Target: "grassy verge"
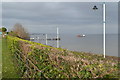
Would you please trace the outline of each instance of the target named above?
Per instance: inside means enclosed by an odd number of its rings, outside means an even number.
[[[19,77],[16,71],[18,70],[14,67],[15,66],[13,62],[12,54],[10,52],[7,47],[7,40],[6,39],[2,39],[2,78],[18,78]]]
[[[0,80],[2,77],[2,39],[0,35]]]

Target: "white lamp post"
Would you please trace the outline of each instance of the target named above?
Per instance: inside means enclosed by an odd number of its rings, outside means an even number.
[[[57,26],[57,48],[59,48],[59,28]]]
[[[48,44],[47,41],[47,33],[46,36],[46,46]]]
[[[105,59],[106,48],[106,44],[105,46],[106,43],[106,40],[105,35],[106,37],[105,33],[106,35],[106,5],[104,1],[103,6],[103,54]],[[95,5],[93,8],[93,10],[97,10],[98,9]]]
[[[105,42],[106,44],[105,40],[105,36],[107,35],[105,35],[106,31],[106,5],[107,4],[103,3],[103,38],[104,36],[103,41],[103,49],[104,57],[105,59],[105,54],[106,50],[105,49],[106,47]]]

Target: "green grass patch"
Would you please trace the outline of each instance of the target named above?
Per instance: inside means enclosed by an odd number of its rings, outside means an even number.
[[[7,40],[6,39],[2,39],[2,78],[18,78],[19,76],[19,74],[17,74],[17,68],[15,67],[15,63],[13,61],[12,55],[13,56],[10,52],[7,45]]]
[[[2,77],[2,37],[0,35],[0,80]]]

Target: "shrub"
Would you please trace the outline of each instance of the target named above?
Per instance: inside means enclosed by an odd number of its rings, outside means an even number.
[[[4,27],[2,27],[2,32],[6,32],[8,30]]]
[[[17,37],[21,38],[22,39],[29,40],[30,38],[29,34],[26,30],[21,24],[18,23],[14,25],[13,29],[13,33],[11,33]]]

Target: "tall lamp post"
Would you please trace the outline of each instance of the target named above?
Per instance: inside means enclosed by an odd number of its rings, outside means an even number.
[[[105,43],[106,45],[106,40],[105,35],[106,37],[105,33],[106,35],[106,5],[104,1],[103,6],[103,54],[105,59],[106,47],[106,46]],[[95,7],[94,5],[93,10],[97,10],[98,9],[96,5]]]
[[[45,34],[46,36],[46,46],[48,44],[47,41],[47,34]]]
[[[59,28],[57,26],[57,48],[59,48]]]

